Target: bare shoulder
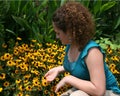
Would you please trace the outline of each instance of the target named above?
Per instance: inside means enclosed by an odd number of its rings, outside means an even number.
[[[97,47],[93,47],[95,48],[91,48],[89,51],[87,57],[86,55],[86,59],[92,61],[90,60],[94,60],[97,59],[95,60],[102,59],[103,59],[103,55],[99,48]]]
[[[88,55],[103,55],[99,48],[98,47],[94,47],[90,49],[88,53]]]

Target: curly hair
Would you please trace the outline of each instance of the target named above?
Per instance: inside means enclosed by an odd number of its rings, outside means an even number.
[[[95,28],[94,24],[95,25],[91,14],[88,9],[78,2],[75,2],[71,1],[73,2],[68,2],[56,10],[54,14],[53,13],[53,17],[52,20],[57,27],[61,30],[66,33],[67,30],[70,30],[69,33],[70,31],[76,43],[78,44],[80,52],[82,50],[89,40],[93,38],[95,32]]]

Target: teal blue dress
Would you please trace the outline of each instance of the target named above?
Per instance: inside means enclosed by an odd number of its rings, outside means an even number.
[[[66,71],[70,72],[70,74],[76,77],[81,79],[90,81],[90,75],[86,64],[84,60],[88,53],[89,49],[93,48],[94,47],[100,48],[98,49],[103,53],[104,57],[104,61],[105,61],[105,54],[104,52],[99,45],[95,42],[91,40],[91,41],[87,43],[87,44],[83,50],[80,54],[77,61],[73,62],[69,62],[67,54],[69,49],[70,45],[67,45],[66,48],[66,54],[64,60],[63,65]],[[111,90],[115,93],[120,94],[120,90],[117,84],[116,78],[114,76],[111,72],[106,64],[106,62],[104,62],[104,65],[106,80],[106,88],[107,90]],[[97,69],[97,64],[96,67]]]

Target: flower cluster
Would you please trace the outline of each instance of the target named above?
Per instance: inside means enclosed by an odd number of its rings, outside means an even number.
[[[65,46],[60,46],[56,43],[47,43],[43,46],[42,44],[36,42],[36,40],[32,40],[31,44],[20,44],[17,42],[12,50],[12,51],[5,53],[0,57],[0,95],[5,96],[48,96],[58,96],[70,86],[67,85],[60,89],[60,90],[57,94],[55,93],[54,92],[55,85],[59,82],[60,78],[65,75],[69,75],[69,73],[66,73],[59,76],[51,83],[49,84],[44,77],[44,74],[50,69],[54,67],[58,66],[62,64],[65,53],[64,52]],[[21,38],[16,38],[19,40],[21,40]]]
[[[110,70],[114,75],[116,78],[118,82],[119,88],[120,86],[120,49],[116,49],[116,50],[111,48],[109,45],[106,50],[106,63],[107,63]]]
[[[55,41],[55,43],[47,43],[43,45],[35,40],[32,40],[30,44],[20,44],[21,38],[17,38],[18,42],[16,42],[15,46],[7,52],[1,55],[0,58],[0,95],[3,96],[60,96],[60,94],[66,91],[70,86],[68,85],[66,85],[60,89],[60,91],[56,93],[54,93],[54,90],[56,85],[64,75],[65,76],[70,75],[67,72],[58,76],[53,82],[49,83],[48,83],[44,77],[44,74],[49,70],[54,67],[62,65],[64,56],[65,54],[64,49],[65,51],[65,46],[58,45]],[[114,50],[111,49],[110,46],[105,50],[106,52],[106,61],[111,71],[115,76],[117,79],[119,86],[120,84],[120,49]],[[8,45],[2,44],[4,45],[3,48],[4,48]]]

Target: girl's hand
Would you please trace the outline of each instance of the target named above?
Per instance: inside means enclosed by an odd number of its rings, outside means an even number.
[[[55,93],[58,92],[60,88],[64,86],[67,82],[67,81],[69,78],[69,76],[67,76],[63,78],[56,86]]]
[[[49,82],[53,81],[57,76],[59,73],[58,67],[56,67],[51,69],[45,74],[46,81],[47,80]]]

